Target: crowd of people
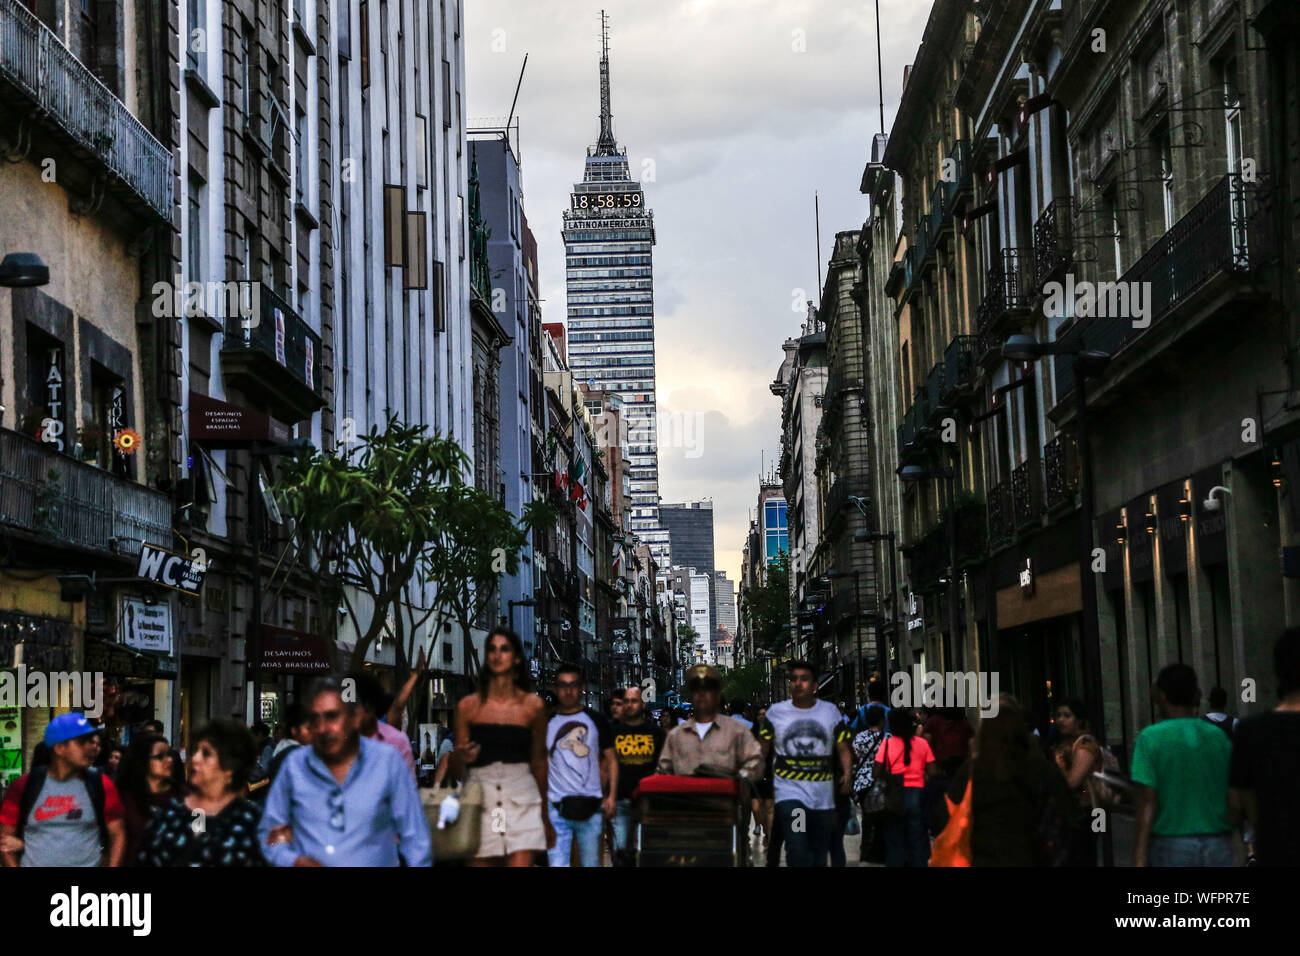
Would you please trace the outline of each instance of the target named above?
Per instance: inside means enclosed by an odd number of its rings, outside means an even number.
[[[585,866],[635,864],[631,843],[637,787],[651,774],[724,777],[738,781],[745,828],[759,865],[846,866],[845,836],[861,833],[860,863],[893,867],[932,865],[955,865],[945,828],[965,827],[968,848],[955,866],[1096,866],[1114,812],[1127,795],[1133,818],[1135,866],[1294,865],[1300,853],[1300,819],[1292,800],[1300,781],[1300,628],[1281,635],[1274,649],[1279,701],[1274,708],[1237,721],[1228,712],[1228,694],[1215,687],[1203,715],[1197,676],[1185,663],[1168,664],[1154,681],[1153,702],[1161,717],[1136,736],[1127,776],[1091,728],[1088,703],[1072,698],[1056,702],[1051,725],[1041,734],[1017,699],[1003,694],[994,713],[972,726],[962,709],[889,707],[883,682],[872,681],[866,703],[855,710],[818,698],[815,668],[799,660],[787,664],[790,698],[764,707],[723,700],[723,675],[704,664],[688,669],[683,690],[690,707],[649,709],[638,685],[621,689],[596,710],[583,704],[585,677],[577,664],[561,665],[545,700],[530,688],[524,650],[516,634],[501,628],[489,634],[477,688],[458,702],[450,734],[426,733],[419,762],[399,719],[416,677],[392,696],[368,673],[316,680],[286,711],[276,730],[218,718],[196,733],[183,760],[155,720],[143,726],[121,747],[79,712],[51,719],[27,773],[9,785],[0,804],[0,862],[7,866]],[[457,825],[475,831],[470,851],[434,859],[438,834]]]

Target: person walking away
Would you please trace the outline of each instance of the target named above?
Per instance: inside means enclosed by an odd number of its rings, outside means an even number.
[[[252,725],[250,729],[253,737],[258,756],[252,775],[252,782],[264,779],[274,750],[275,742],[272,738],[271,731],[267,724],[259,720]],[[160,736],[164,736],[161,723],[154,721],[157,726],[156,731],[146,724],[145,731]]]
[[[654,772],[666,737],[664,730],[648,720],[640,687],[630,684],[626,689],[623,705],[623,720],[612,726],[613,745],[618,765],[618,781],[613,829],[614,841],[614,866],[628,866],[627,851],[632,812],[633,794],[641,780]]]
[[[776,825],[780,828],[787,855],[787,864],[792,867],[826,867],[835,828],[835,775],[831,761],[839,760],[843,777],[838,789],[847,796],[852,781],[848,726],[836,704],[816,699],[816,675],[808,662],[795,661],[788,664],[791,699],[771,705],[758,734],[765,750],[774,752],[773,771]]]
[[[925,816],[932,836],[938,834],[943,826],[935,827],[937,808],[947,808],[943,797],[951,782],[953,773],[969,756],[970,742],[975,734],[961,707],[946,707],[938,710],[925,721],[922,733],[935,755],[935,762],[938,772],[933,778],[928,779],[923,800]]]
[[[269,788],[273,784],[289,754],[299,747],[310,745],[311,739],[310,715],[300,701],[293,701],[286,709],[283,724],[288,736],[277,745],[263,781],[251,785],[249,795],[260,807],[264,807]]]
[[[1256,863],[1262,866],[1294,866],[1300,863],[1300,814],[1296,814],[1296,799],[1300,789],[1300,627],[1285,630],[1275,644],[1273,654],[1280,702],[1274,710],[1243,718],[1237,726],[1230,766],[1230,804],[1244,814],[1253,831],[1253,850]]]
[[[17,779],[7,790],[0,811],[0,864],[11,867],[70,867],[121,866],[125,844],[124,810],[115,784],[90,766],[99,750],[95,729],[80,712],[57,715],[46,728],[44,739],[50,762]]]
[[[123,806],[126,837],[123,859],[125,866],[133,866],[145,831],[154,813],[185,793],[174,785],[172,757],[167,739],[151,734],[138,734],[131,740],[117,785]]]
[[[886,711],[882,705],[874,704],[866,708],[865,718],[866,729],[855,735],[852,743],[854,780],[853,787],[855,800],[861,808],[862,838],[860,852],[860,863],[884,863],[884,854],[883,827],[876,814],[868,814],[862,801],[874,783],[875,757],[885,736]]]
[[[891,734],[883,740],[876,755],[873,776],[887,773],[903,775],[903,801],[902,814],[883,820],[887,867],[924,867],[928,865],[930,848],[922,806],[922,797],[925,779],[936,772],[933,753],[927,741],[917,733],[915,714],[911,710],[896,708],[889,712],[888,723]]]
[[[556,835],[543,806],[543,796],[547,791],[546,718],[543,700],[530,689],[524,648],[517,634],[504,628],[492,631],[486,643],[484,667],[479,671],[478,688],[457,703],[454,744],[445,771],[479,784],[484,794],[478,851],[469,866],[532,866],[535,854],[555,845]]]
[[[145,867],[266,867],[257,836],[261,812],[256,803],[243,796],[257,753],[250,731],[232,720],[217,719],[194,737],[187,796],[170,799],[152,818],[141,839],[134,865]]]
[[[775,827],[775,806],[772,767],[774,757],[769,747],[764,757],[762,774],[753,784],[753,814],[759,825],[763,836],[763,846],[766,856],[765,865],[772,867],[779,866],[782,845],[779,832]],[[758,731],[766,719],[767,707],[757,707],[753,730],[754,738],[758,740]]]
[[[957,805],[965,796],[967,784],[971,782],[971,854],[974,867],[1028,867],[1048,865],[1053,857],[1065,857],[1066,821],[1073,815],[1075,800],[1063,776],[1034,743],[1017,700],[1005,695],[996,715],[982,717],[976,739],[975,755],[955,768],[946,796]],[[946,825],[948,813],[945,801],[938,810],[939,821]],[[1052,819],[1060,825],[1043,832],[1042,821]]]
[[[1103,761],[1100,745],[1090,731],[1086,705],[1081,698],[1067,698],[1056,707],[1053,725],[1056,742],[1051,749],[1056,763],[1074,796],[1074,806],[1067,824],[1068,866],[1097,866],[1097,835],[1093,828],[1093,811],[1095,804],[1091,792],[1092,774],[1102,769]]]
[[[395,747],[361,736],[361,714],[358,702],[344,699],[343,685],[336,678],[317,678],[303,699],[311,719],[311,746],[292,750],[271,787],[258,827],[259,842],[267,862],[274,866],[397,867],[401,859],[411,868],[431,865],[431,838],[414,779]]]
[[[414,754],[410,741],[402,730],[379,719],[388,713],[392,700],[377,679],[367,671],[360,671],[349,675],[348,679],[353,681],[361,718],[361,734],[365,737],[381,742],[396,748],[414,780],[417,776]]]
[[[1131,767],[1131,778],[1139,787],[1137,796],[1135,866],[1234,866],[1235,860],[1228,803],[1229,771],[1233,744],[1224,732],[1197,717],[1200,694],[1194,670],[1186,664],[1169,664],[1159,673],[1154,690],[1158,710],[1164,719],[1143,729],[1136,740]]]
[[[569,867],[572,848],[576,842],[581,867],[600,867],[600,841],[604,819],[614,817],[618,774],[610,726],[600,714],[582,706],[583,671],[575,664],[566,663],[557,668],[556,679],[557,711],[548,723],[546,742],[548,758],[548,814],[556,836],[554,847],[548,851],[550,867]]]
[[[1227,692],[1221,687],[1214,687],[1208,695],[1209,711],[1201,717],[1223,730],[1232,741],[1239,720],[1227,714],[1226,709],[1228,697]]]

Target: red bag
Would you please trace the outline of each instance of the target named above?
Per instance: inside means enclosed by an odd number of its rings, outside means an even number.
[[[930,867],[969,867],[973,865],[971,846],[973,769],[972,768],[961,804],[956,804],[945,794],[949,818],[947,824],[931,846]]]

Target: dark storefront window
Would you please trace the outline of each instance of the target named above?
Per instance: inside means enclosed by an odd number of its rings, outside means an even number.
[[[1214,658],[1214,686],[1226,686],[1225,678],[1232,670],[1231,595],[1228,578],[1228,569],[1226,564],[1220,564],[1206,569],[1209,582],[1212,605]]]

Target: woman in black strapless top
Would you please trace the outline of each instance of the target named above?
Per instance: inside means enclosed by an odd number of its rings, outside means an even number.
[[[535,853],[553,847],[556,838],[541,796],[547,792],[546,720],[542,700],[527,687],[524,650],[517,634],[500,628],[489,635],[477,691],[463,698],[458,704],[450,772],[481,784],[484,796],[478,853],[470,866],[531,866]]]

